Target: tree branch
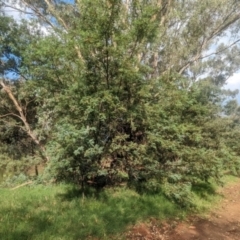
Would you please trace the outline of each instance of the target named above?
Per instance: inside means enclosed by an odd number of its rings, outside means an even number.
[[[51,14],[60,22],[61,22],[66,31],[70,30],[69,29],[66,23],[63,18],[61,18],[59,14],[58,14],[54,8],[53,4],[50,4],[52,3],[48,0],[45,0],[46,3],[48,7]],[[84,60],[82,56],[81,52],[78,46],[76,45],[74,45],[74,47],[76,51],[78,57],[81,61],[85,61]]]
[[[231,44],[224,48],[220,50],[207,55],[201,57],[198,59],[203,59],[213,55],[216,55],[222,52],[223,52],[231,47],[235,45],[239,42],[240,42],[240,39],[239,39],[235,41]]]
[[[31,138],[35,144],[39,147],[47,161],[49,161],[49,159],[47,155],[44,147],[41,143],[37,137],[33,132],[28,122],[27,121],[26,117],[23,112],[21,105],[20,105],[15,97],[12,92],[10,88],[7,86],[6,85],[2,79],[0,82],[0,84],[5,92],[7,93],[8,97],[12,100],[13,104],[18,112],[19,114],[19,116],[17,115],[21,120],[23,123],[25,127],[25,130],[27,133]]]
[[[8,116],[14,116],[19,118],[20,119],[22,118],[18,115],[13,113],[7,113],[9,114],[1,115],[0,118],[4,118]]]

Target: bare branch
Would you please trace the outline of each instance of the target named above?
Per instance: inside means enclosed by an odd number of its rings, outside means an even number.
[[[9,114],[1,115],[0,118],[4,118],[8,116],[14,116],[20,119],[22,118],[18,115],[13,113],[7,113]]]
[[[31,12],[27,11],[20,8],[18,8],[13,5],[9,5],[6,3],[4,3],[4,7],[6,8],[10,8],[22,13],[30,15],[35,15]]]
[[[19,188],[30,184],[34,182],[33,181],[29,181],[27,182],[26,182],[17,186],[13,188],[10,189],[13,190],[14,190]]]
[[[237,40],[233,42],[233,43],[222,49],[218,51],[208,54],[204,56],[201,56],[201,54],[195,56],[194,59],[190,60],[187,64],[180,69],[178,73],[181,74],[193,63],[205,58],[207,58],[213,55],[216,55],[220,53],[225,51],[231,47],[235,45],[239,42],[240,42],[240,39]]]
[[[231,47],[235,45],[239,42],[240,42],[240,39],[239,39],[235,41],[231,44],[224,48],[220,50],[207,55],[201,57],[198,59],[203,59],[209,57],[213,55],[216,55],[222,52],[223,52]]]
[[[15,116],[18,116],[21,120],[24,125],[25,129],[25,130],[27,133],[31,138],[35,144],[39,147],[47,161],[49,161],[49,159],[47,155],[44,147],[41,143],[37,137],[31,129],[31,128],[28,122],[21,106],[13,94],[10,88],[4,83],[4,79],[0,81],[0,84],[5,92],[7,93],[8,97],[12,100],[13,104],[18,112],[20,114]]]

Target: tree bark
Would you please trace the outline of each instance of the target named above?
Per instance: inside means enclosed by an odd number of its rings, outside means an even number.
[[[5,84],[3,80],[2,81],[1,79],[0,84],[5,92],[6,92],[8,96],[12,101],[16,109],[17,110],[19,115],[18,116],[21,120],[24,125],[25,129],[27,133],[35,144],[38,146],[44,157],[46,161],[49,161],[49,159],[46,153],[46,151],[44,147],[39,140],[32,130],[28,122],[27,121],[26,116],[25,116],[21,106],[13,94],[10,88]]]

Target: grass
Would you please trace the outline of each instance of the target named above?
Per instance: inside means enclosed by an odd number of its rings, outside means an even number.
[[[217,192],[221,188],[217,184],[213,182],[207,183],[202,182],[192,187],[193,197],[192,201],[194,202],[195,206],[195,207],[194,211],[203,215],[208,211],[216,206],[222,199],[222,195]],[[222,179],[223,186],[239,181],[239,177],[238,177],[231,175],[225,175]]]
[[[47,186],[36,185],[38,186],[24,187],[14,190],[4,189],[0,189],[0,240],[7,240],[69,240],[92,239],[124,239],[123,232],[130,226],[136,223],[146,221],[151,218],[155,218],[161,220],[175,218],[183,218],[187,213],[186,209],[182,209],[162,195],[141,195],[129,189],[108,189],[100,193],[90,189],[84,198],[80,191],[69,185]],[[207,185],[203,183],[193,187],[194,200],[198,211],[202,212],[210,208],[220,199],[220,195],[216,194],[217,185]],[[237,178],[227,177],[223,182],[234,182]]]
[[[14,190],[0,189],[0,239],[6,240],[25,239],[44,240],[49,239],[59,240],[84,239],[92,238],[109,239],[115,237],[114,239],[124,239],[121,233],[125,231],[128,226],[153,217],[160,219],[178,217],[182,216],[183,211],[174,204],[161,195],[139,195],[133,191],[124,189],[107,190],[99,194],[90,191],[87,196],[83,198],[80,193],[70,186],[61,185],[48,187],[44,186],[24,187]]]

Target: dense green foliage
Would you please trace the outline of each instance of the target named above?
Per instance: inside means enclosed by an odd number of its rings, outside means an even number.
[[[107,185],[126,185],[142,192],[162,192],[185,206],[191,196],[191,189],[199,182],[213,180],[220,182],[223,174],[230,171],[237,175],[240,170],[239,116],[240,112],[238,104],[230,98],[235,96],[236,92],[223,90],[228,77],[238,70],[239,50],[236,40],[240,22],[239,16],[240,2],[232,0],[210,1],[206,4],[199,0],[186,1],[134,0],[130,1],[108,0],[100,1],[80,0],[73,3],[67,3],[63,1],[22,1],[28,11],[32,10],[34,17],[17,24],[4,15],[1,23],[6,30],[1,31],[0,50],[2,55],[1,72],[3,80],[1,85],[0,128],[1,166],[18,165],[26,172],[30,166],[43,162],[46,166],[43,180],[66,181],[73,182],[82,186],[91,185],[97,188],[101,188]],[[236,43],[226,47],[219,39],[225,35]],[[9,80],[7,73],[15,71],[17,75],[15,80]],[[15,24],[16,30],[10,32],[11,24]],[[41,33],[41,27],[46,28],[47,34]],[[217,50],[214,54],[208,53],[213,48]],[[15,97],[15,103],[7,90]]]

